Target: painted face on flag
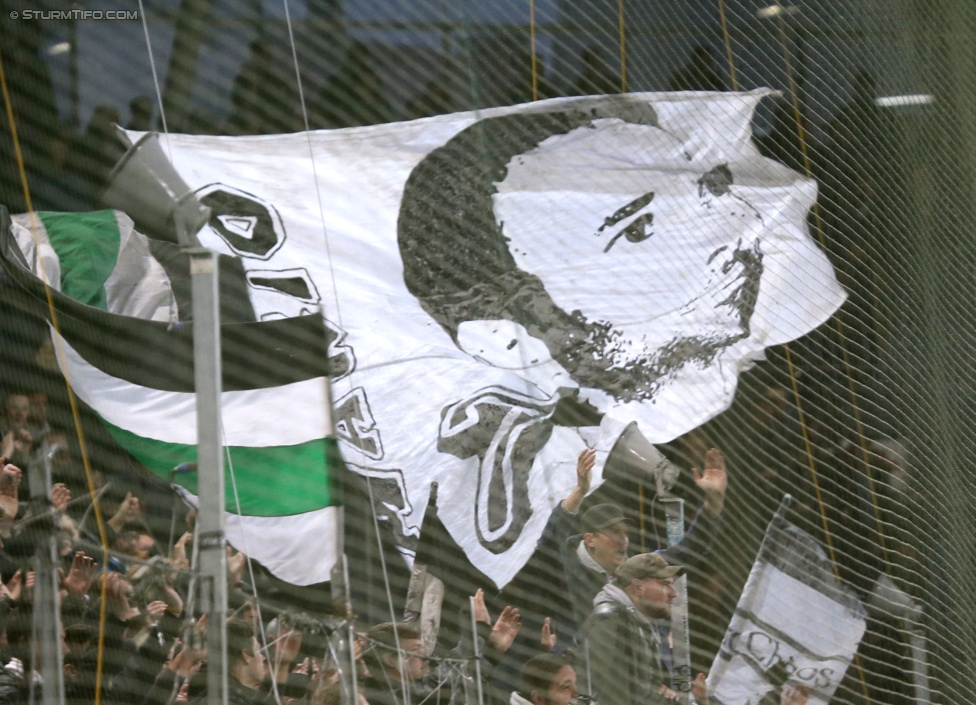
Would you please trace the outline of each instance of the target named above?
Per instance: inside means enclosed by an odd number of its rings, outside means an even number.
[[[690,362],[710,363],[720,350],[748,335],[762,268],[758,231],[763,222],[755,208],[734,193],[733,176],[725,164],[699,175],[689,169],[679,141],[661,129],[604,119],[591,126],[545,140],[537,148],[508,162],[506,179],[498,185],[493,205],[517,267],[539,278],[555,305],[564,311],[573,311],[602,329],[595,352],[605,361],[608,373],[637,366],[662,377]],[[580,261],[589,263],[587,276],[566,276],[569,271],[579,272]],[[673,167],[673,174],[661,170],[661,162]],[[654,162],[655,169],[641,169],[643,162]]]
[[[710,365],[722,350],[747,337],[762,274],[761,215],[733,186],[734,176],[725,163],[704,168],[683,151],[682,143],[643,114],[618,109],[619,117],[585,112],[511,115],[481,120],[432,153],[412,172],[398,223],[407,286],[467,353],[498,367],[524,370],[531,378],[537,368],[553,379],[552,362],[578,386],[603,391],[619,402],[650,401],[668,380],[688,364]],[[551,386],[571,386],[568,378]],[[580,262],[588,263],[581,277]]]

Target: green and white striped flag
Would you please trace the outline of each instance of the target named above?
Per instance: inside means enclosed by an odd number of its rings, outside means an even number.
[[[192,352],[192,322],[174,325],[176,305],[168,275],[150,252],[151,241],[133,229],[132,219],[120,212],[103,211],[83,214],[40,213],[14,216],[5,238],[5,253],[17,253],[30,271],[44,277],[55,290],[60,335],[51,330],[63,352],[62,369],[80,399],[96,412],[111,435],[141,464],[167,480],[173,467],[196,460],[197,431]],[[340,461],[335,441],[325,440],[327,337],[321,316],[311,315],[275,321],[223,324],[222,331],[224,378],[222,409],[228,540],[290,583],[305,585],[327,580],[336,555],[335,489],[328,472]],[[9,269],[26,288],[41,297],[40,282],[24,270]],[[176,478],[191,503],[195,498],[197,475],[180,473]],[[315,560],[309,560],[308,546],[316,546]]]

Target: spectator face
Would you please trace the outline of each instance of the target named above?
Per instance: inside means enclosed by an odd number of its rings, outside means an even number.
[[[46,420],[46,409],[47,399],[45,395],[41,393],[34,393],[29,400],[29,410],[28,417],[31,422],[37,424],[43,424]]]
[[[285,663],[293,663],[298,656],[302,644],[303,638],[302,633],[283,624],[284,628],[280,630],[277,643],[275,645],[275,660]]]
[[[30,407],[30,403],[27,395],[12,395],[8,397],[6,405],[6,414],[8,423],[13,426],[18,428],[23,426],[28,422]]]
[[[133,556],[137,556],[137,544],[140,536],[135,532],[130,530],[126,530],[119,533],[116,538],[115,545],[116,550],[127,555]]]
[[[403,671],[407,681],[419,681],[428,675],[429,669],[423,644],[419,639],[406,639],[401,642],[401,647],[403,654]],[[399,675],[399,665],[396,658],[396,654],[391,654],[389,658],[384,657],[388,666],[394,674]]]
[[[133,543],[133,555],[144,560],[149,558],[155,545],[154,539],[149,534],[138,534]]]
[[[632,596],[639,610],[646,616],[652,618],[665,618],[671,615],[671,604],[677,595],[674,586],[673,578],[660,579],[655,577],[632,581]]]
[[[412,680],[420,680],[427,676],[429,672],[429,668],[423,643],[418,639],[410,639],[405,642],[406,659],[405,668],[407,673],[407,677]]]
[[[619,522],[596,533],[589,533],[584,536],[584,541],[592,557],[610,575],[615,574],[617,568],[626,560],[629,541],[626,522]]]
[[[574,669],[568,665],[562,667],[556,674],[551,683],[545,699],[540,698],[537,691],[533,691],[533,704],[538,705],[567,705],[578,696],[577,679]]]
[[[256,638],[252,638],[252,650],[251,657],[246,659],[248,666],[248,674],[254,683],[260,683],[264,680],[265,674],[265,659],[259,643]]]

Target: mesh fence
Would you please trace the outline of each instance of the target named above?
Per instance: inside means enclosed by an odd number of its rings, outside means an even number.
[[[25,4],[1,0],[4,125],[0,135],[0,202],[14,218],[4,222],[2,325],[3,456],[26,474],[4,471],[0,578],[16,594],[50,515],[58,516],[62,568],[80,580],[87,568],[71,561],[80,550],[130,577],[62,584],[70,698],[118,697],[153,683],[192,606],[193,525],[182,501],[197,492],[187,417],[92,374],[74,380],[81,404],[70,395],[63,370],[99,369],[134,384],[192,398],[189,267],[131,213],[155,264],[141,269],[119,254],[134,237],[116,215],[80,223],[51,214],[96,211],[126,146],[115,127],[162,133],[162,152],[212,213],[200,241],[222,253],[225,334],[225,390],[238,395],[222,429],[235,496],[227,505],[256,522],[228,523],[235,580],[230,610],[261,605],[260,639],[275,641],[279,613],[314,645],[293,653],[276,644],[265,653],[280,676],[273,696],[333,702],[345,628],[324,574],[280,566],[328,564],[335,526],[311,515],[341,504],[349,589],[371,679],[360,682],[370,702],[507,700],[546,629],[575,660],[576,691],[596,691],[572,571],[596,594],[625,556],[605,558],[598,545],[622,521],[629,555],[668,548],[668,498],[684,500],[686,564],[691,676],[744,661],[760,685],[734,702],[962,703],[974,692],[974,566],[970,424],[974,395],[973,211],[976,8],[962,1],[847,2],[492,0],[481,2],[296,0],[238,3],[215,0]],[[790,596],[783,624],[761,623],[760,607],[739,601],[783,494],[793,496],[787,520],[811,537],[865,627],[847,655],[797,635],[841,632],[813,602]],[[264,389],[326,377],[333,377],[333,418],[345,467],[323,482],[330,455],[297,442],[308,401],[254,401]],[[689,679],[666,623],[658,631],[648,683],[678,687]],[[42,613],[25,591],[6,600],[7,658],[30,659],[10,633],[31,641],[22,618]],[[518,606],[523,629],[506,652],[512,612],[473,642],[469,599],[480,588],[491,620]],[[35,278],[48,251],[23,239],[40,230],[62,263],[47,271],[64,297],[47,301]],[[45,470],[75,498],[53,515],[42,494]],[[290,458],[246,452],[281,426]],[[177,664],[148,696],[165,703],[188,672]],[[579,453],[597,448],[592,481],[578,476]],[[621,513],[598,527],[587,510],[609,502]],[[721,449],[728,472],[728,491],[714,489],[718,462],[710,448]],[[847,669],[836,682],[815,667],[828,654]],[[667,461],[649,462],[648,440],[627,435],[633,420]],[[98,602],[109,604],[108,639],[99,647]],[[767,644],[729,628],[745,615]],[[135,427],[177,428],[143,444]],[[114,233],[116,254],[101,255],[102,226]],[[26,694],[29,681],[7,664],[10,686]],[[487,436],[464,435],[466,419],[489,425]],[[391,635],[375,625],[396,620],[417,623]],[[159,278],[169,282],[164,303],[146,288]],[[325,330],[294,323],[321,310]],[[637,102],[579,99],[640,93]],[[414,663],[416,638],[433,660]],[[548,685],[572,662],[553,661]],[[406,339],[399,324],[428,331]],[[291,251],[305,229],[312,245]],[[72,280],[66,257],[85,271]],[[154,318],[143,327],[115,319]]]

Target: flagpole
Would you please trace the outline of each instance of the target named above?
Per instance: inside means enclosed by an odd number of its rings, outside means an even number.
[[[52,485],[49,463],[44,463],[42,468],[33,462],[29,468],[30,493],[35,512],[43,516],[33,529],[44,537],[37,542],[34,566],[36,576],[34,602],[34,631],[38,635],[34,643],[33,654],[35,663],[40,645],[40,668],[31,663],[24,663],[24,679],[31,682],[31,671],[39,671],[41,675],[41,694],[32,696],[32,701],[48,705],[64,705],[65,699],[64,690],[60,604],[57,565],[56,519],[49,513],[43,517],[44,509],[50,512]]]
[[[482,682],[482,675],[480,659],[480,650],[478,644],[477,619],[475,609],[475,597],[469,597],[469,606],[471,622],[473,653],[475,677],[476,681],[477,705],[484,705],[484,696]]]
[[[330,494],[337,493],[341,500],[332,504],[336,507],[336,555],[341,559],[344,555],[345,536],[344,497],[344,481],[338,469],[343,465],[340,461],[340,457],[334,419],[334,398],[331,380],[332,369],[328,362],[328,344],[322,351],[326,364],[327,372],[323,378],[324,390],[324,412],[323,435],[326,440],[326,464],[327,480],[329,484]],[[316,313],[325,321],[325,314],[323,308],[319,306]]]
[[[220,398],[222,387],[220,325],[218,285],[218,255],[205,248],[189,248],[185,250],[190,259],[191,286],[193,307],[194,368],[197,414],[197,445],[199,514],[198,518],[199,570],[201,588],[200,601],[202,611],[208,614],[207,645],[208,658],[207,675],[207,705],[220,705],[226,701],[228,683],[226,630],[227,586],[223,456],[220,432]]]
[[[358,705],[358,686],[357,665],[355,651],[356,635],[349,588],[348,560],[344,553],[339,553],[336,563],[331,572],[331,587],[333,604],[342,606],[345,629],[336,629],[332,636],[334,653],[339,673],[341,688],[342,705]]]
[[[335,538],[336,542],[336,562],[330,572],[331,594],[334,605],[341,604],[346,630],[336,630],[336,659],[339,670],[343,705],[358,705],[358,685],[357,662],[355,654],[356,636],[350,589],[348,560],[344,551],[345,539],[345,491],[343,474],[345,469],[340,457],[334,419],[334,398],[331,381],[331,368],[324,378],[324,435],[326,446],[326,470],[330,491],[338,494],[341,499],[336,506]],[[324,310],[319,306],[317,313],[325,321]],[[321,352],[328,361],[328,346]],[[341,666],[344,658],[348,659],[348,669]]]
[[[686,705],[691,701],[691,687],[692,677],[690,651],[687,581],[687,575],[683,575],[674,580],[674,588],[677,596],[672,605],[671,618],[672,640],[672,660],[673,664],[672,687],[677,693],[679,702]],[[676,497],[663,497],[659,500],[665,506],[668,547],[674,547],[681,542],[685,535],[684,516],[684,500]]]

